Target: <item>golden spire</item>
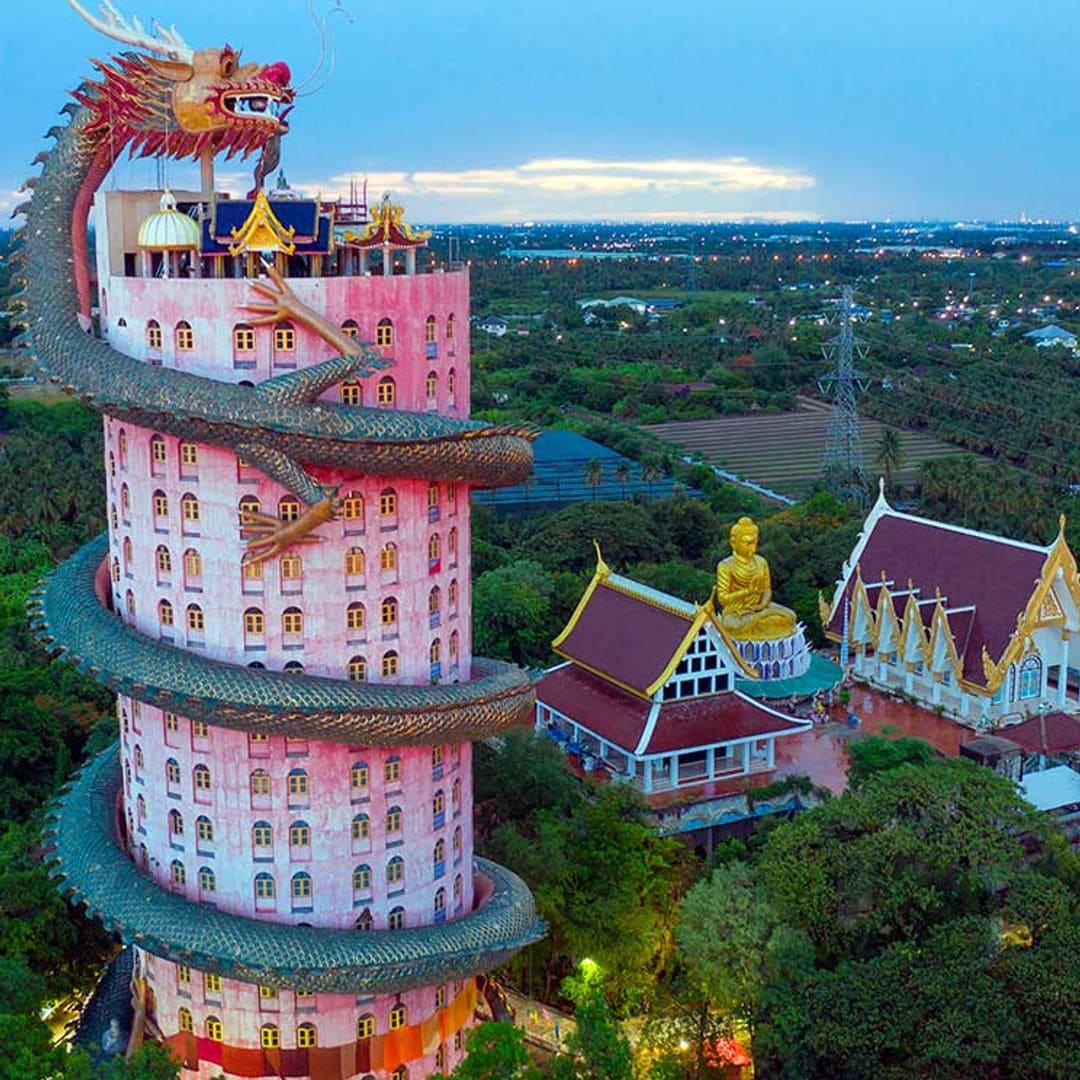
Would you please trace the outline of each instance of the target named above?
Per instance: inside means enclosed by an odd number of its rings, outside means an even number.
[[[601,577],[606,578],[611,574],[610,568],[604,561],[598,541],[595,539],[593,540],[597,561],[596,574]]]

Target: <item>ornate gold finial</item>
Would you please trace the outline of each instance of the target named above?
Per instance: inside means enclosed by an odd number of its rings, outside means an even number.
[[[1059,514],[1059,537],[1064,537],[1066,525],[1066,516],[1064,512]]]
[[[983,643],[981,655],[984,677],[988,685],[995,680],[998,674],[997,666],[992,659],[985,644]]]
[[[257,193],[248,217],[239,227],[229,229],[234,241],[228,245],[229,253],[234,256],[247,252],[280,252],[290,256],[295,250],[295,226],[286,227],[275,215],[264,190],[260,189]]]
[[[941,589],[939,585],[935,585],[934,591],[936,599],[941,600],[942,598],[942,594]]]
[[[823,627],[827,627],[830,620],[831,612],[831,607],[828,601],[824,597],[820,589],[818,592],[818,607],[819,617]]]
[[[603,558],[599,543],[594,537],[593,541],[597,560],[596,574],[601,577],[606,578],[611,574],[610,568],[606,563]]]

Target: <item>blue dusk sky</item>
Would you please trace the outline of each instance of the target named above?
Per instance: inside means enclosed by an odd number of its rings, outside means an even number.
[[[1080,99],[1073,55],[1079,0],[706,0],[674,0],[666,5],[638,0],[396,0],[391,4],[344,0],[350,15],[331,18],[338,62],[325,88],[297,103],[281,159],[293,186],[330,195],[367,174],[371,199],[391,189],[417,221],[505,221],[565,219],[995,219],[1080,217]],[[0,53],[6,84],[4,138],[0,144],[0,209],[9,206],[68,90],[91,72],[86,57],[104,55],[111,46],[61,0],[10,1],[0,22]],[[286,60],[298,82],[315,66],[319,52],[306,1],[115,0],[123,14],[175,24],[195,48],[229,42],[257,61]],[[117,186],[153,186],[154,165],[140,161],[116,168]],[[246,191],[250,169],[227,163],[218,168],[222,185]],[[168,179],[177,188],[194,177],[190,166],[174,165]]]

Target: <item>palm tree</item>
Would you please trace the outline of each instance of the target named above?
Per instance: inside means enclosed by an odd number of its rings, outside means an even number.
[[[641,470],[641,478],[648,486],[650,497],[653,495],[654,484],[660,481],[663,475],[659,469],[653,464],[647,462]]]
[[[613,470],[614,479],[621,484],[622,490],[622,497],[624,501],[627,499],[627,486],[631,473],[629,460],[621,458]]]
[[[592,499],[596,500],[597,490],[603,485],[603,470],[602,463],[597,459],[592,459],[585,465],[585,483],[592,491]]]
[[[895,474],[902,468],[904,461],[904,450],[898,433],[893,427],[883,427],[877,446],[874,459],[875,465],[880,468],[884,478],[886,490],[891,491]]]

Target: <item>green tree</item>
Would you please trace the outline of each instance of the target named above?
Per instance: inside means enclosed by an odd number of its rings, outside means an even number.
[[[468,1056],[456,1066],[452,1075],[460,1080],[539,1080],[542,1074],[532,1062],[524,1043],[524,1032],[513,1024],[506,1022],[488,1022],[480,1024],[469,1033],[466,1046]]]
[[[603,484],[603,467],[601,461],[597,459],[592,459],[584,465],[585,482],[591,491],[591,498],[595,501],[598,491]]]
[[[882,429],[875,451],[874,463],[881,471],[887,491],[892,492],[895,474],[902,468],[905,457],[903,446],[899,434],[895,428],[887,426]]]
[[[550,642],[552,638],[551,607],[554,584],[550,575],[539,562],[523,560],[485,572],[476,578],[473,588],[474,646],[477,653],[529,666],[542,665],[550,654]]]
[[[847,776],[851,789],[859,789],[872,777],[904,765],[925,765],[939,758],[938,751],[929,743],[917,738],[905,737],[892,739],[879,736],[871,736],[849,743],[846,748],[848,760]]]
[[[632,1051],[627,1037],[607,1004],[602,985],[602,969],[589,959],[581,964],[577,974],[565,979],[562,992],[574,1002],[575,1029],[565,1038],[566,1051],[555,1055],[550,1063],[549,1074],[553,1080],[634,1080]]]

